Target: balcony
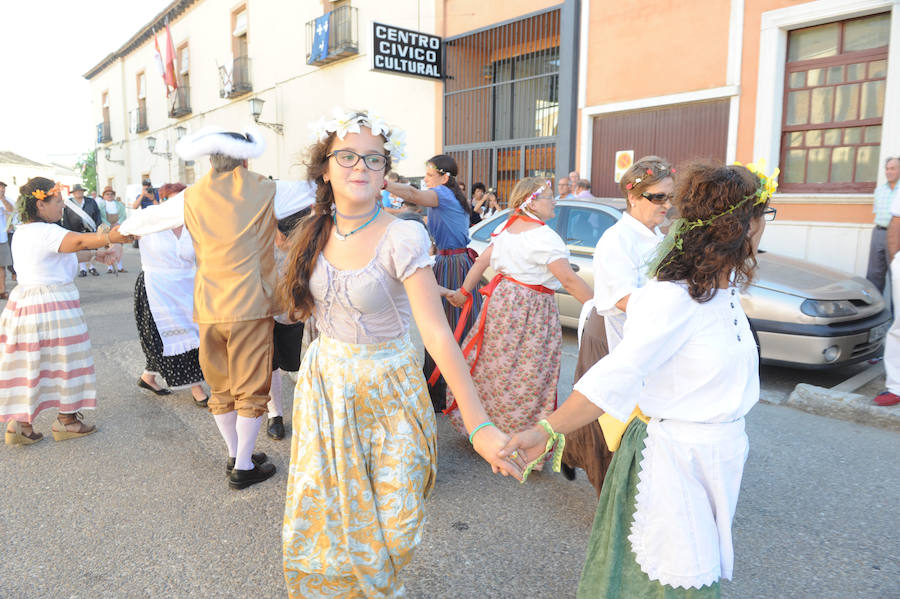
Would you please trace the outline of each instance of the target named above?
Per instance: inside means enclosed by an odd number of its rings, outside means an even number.
[[[317,28],[317,19],[306,22],[306,39],[307,45],[306,62],[311,65],[322,66],[349,56],[357,55],[359,51],[359,41],[357,8],[346,5],[338,8],[327,14],[327,32],[325,27]],[[323,42],[327,39],[327,45]]]
[[[219,71],[220,87],[220,97],[225,98],[233,98],[247,93],[252,91],[250,72],[250,59],[245,55],[234,58],[230,70],[227,65],[218,67]]]
[[[179,118],[192,113],[190,102],[190,86],[178,86],[170,95],[168,99],[169,109],[168,116],[171,118]]]
[[[98,124],[97,127],[97,144],[104,143],[112,141],[110,127],[110,123],[105,121]]]
[[[148,131],[147,118],[147,113],[146,106],[142,105],[137,108],[130,111],[129,114],[129,122],[131,133],[140,133]]]

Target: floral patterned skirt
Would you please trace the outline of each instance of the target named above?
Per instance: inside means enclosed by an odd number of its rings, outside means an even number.
[[[310,346],[301,366],[294,399],[292,444],[283,527],[284,572],[291,598],[324,597],[404,597],[405,589],[397,576],[422,538],[424,523],[424,501],[434,484],[436,473],[436,422],[415,350],[407,336],[379,344],[350,344],[320,335]]]
[[[504,278],[497,286],[487,303],[483,345],[472,375],[479,396],[490,419],[501,430],[510,434],[524,430],[532,426],[555,410],[562,348],[562,335],[558,309],[553,295],[535,291]],[[451,421],[457,430],[465,435],[465,430],[459,410],[450,412]],[[476,353],[474,348],[466,358],[471,369]],[[474,327],[463,343],[463,348],[478,331]],[[452,392],[448,391],[448,404],[453,402]]]

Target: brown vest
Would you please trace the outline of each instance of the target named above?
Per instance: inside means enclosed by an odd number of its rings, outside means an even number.
[[[186,189],[184,206],[185,224],[193,240],[197,263],[194,293],[194,321],[203,324],[245,321],[270,317],[278,312],[275,305],[276,270],[274,255],[276,224],[274,206],[275,182],[238,166],[232,172],[220,173],[211,169],[200,181]]]

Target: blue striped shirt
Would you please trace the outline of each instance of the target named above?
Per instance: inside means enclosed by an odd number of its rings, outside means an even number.
[[[874,193],[873,208],[873,212],[876,216],[874,221],[877,226],[888,227],[892,215],[900,218],[900,205],[894,206],[894,203],[898,195],[897,191],[900,186],[900,184],[896,184],[892,190],[887,182],[876,188]]]

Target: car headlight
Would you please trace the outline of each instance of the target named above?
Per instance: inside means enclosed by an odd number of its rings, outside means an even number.
[[[849,301],[843,300],[815,300],[807,299],[800,306],[801,312],[809,316],[818,317],[836,317],[849,316],[857,314],[857,310]]]

